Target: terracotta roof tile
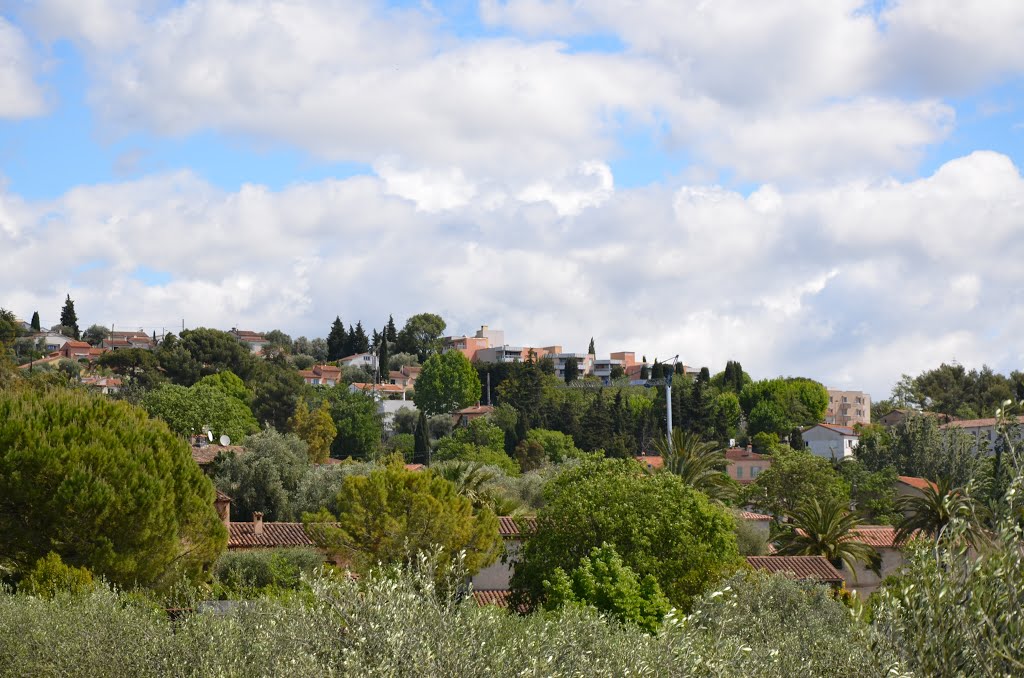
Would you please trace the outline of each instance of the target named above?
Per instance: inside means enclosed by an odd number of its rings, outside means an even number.
[[[772,520],[772,516],[765,514],[747,511],[740,511],[739,513],[740,517],[744,520],[753,521],[768,521]]]
[[[242,523],[232,522],[230,526],[228,548],[264,548],[313,546],[314,542],[308,536],[302,523],[270,522],[263,522],[263,535],[255,535],[253,523]]]
[[[896,542],[895,537],[897,528],[890,526],[859,526],[854,533],[856,539],[875,548],[899,548],[902,544]]]
[[[933,489],[937,489],[937,485],[929,480],[923,478],[907,476],[898,476],[898,481],[920,490],[924,490],[928,487],[932,487]]]
[[[513,537],[532,532],[536,527],[536,519],[532,517],[522,517],[518,518],[509,516],[499,516],[499,532],[502,537]]]
[[[994,418],[984,418],[982,419],[975,419],[951,421],[940,428],[973,428],[995,426],[998,420]],[[1018,423],[1024,423],[1024,414],[1017,418]]]
[[[209,444],[201,447],[195,446],[191,447],[192,458],[201,466],[209,464],[213,462],[219,453],[223,452],[226,453],[232,452],[238,454],[244,454],[247,450],[241,446],[222,446],[213,444]]]
[[[805,429],[805,431],[818,426],[846,435],[856,435],[855,430],[851,427],[825,423],[820,423]]]
[[[664,461],[662,457],[657,455],[641,455],[633,457],[635,460],[650,469],[660,469],[664,467]]]
[[[760,461],[763,460],[770,460],[770,457],[751,451],[749,451],[745,448],[731,448],[725,451],[726,459],[731,461],[746,460]]]
[[[503,608],[508,608],[509,600],[512,591],[504,590],[474,590],[473,595],[474,599],[478,606],[491,605]]]
[[[817,580],[827,583],[840,583],[844,581],[842,576],[830,562],[824,556],[746,556],[747,562],[756,570],[786,575],[798,580]]]

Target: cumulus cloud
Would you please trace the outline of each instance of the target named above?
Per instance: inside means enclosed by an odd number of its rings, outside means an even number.
[[[27,41],[21,30],[0,16],[0,118],[25,118],[42,114],[46,108],[46,102],[41,90],[34,80],[36,65]]]
[[[24,316],[38,309],[48,323],[69,290],[84,320],[173,327],[183,317],[189,326],[281,328],[292,333],[323,336],[335,315],[380,327],[391,312],[397,320],[424,309],[444,315],[452,332],[471,331],[482,323],[505,329],[509,342],[582,349],[593,335],[601,351],[634,350],[651,358],[680,354],[686,363],[720,369],[727,359],[738,359],[758,377],[802,373],[830,384],[864,388],[882,398],[899,375],[954,359],[971,366],[1017,367],[1016,339],[1024,329],[1019,296],[1024,278],[1018,263],[1024,255],[1024,179],[1006,156],[978,153],[949,162],[929,177],[911,181],[849,182],[836,186],[786,190],[766,185],[747,196],[721,187],[678,184],[620,190],[568,212],[510,194],[496,202],[479,192],[434,210],[395,192],[393,179],[365,177],[297,184],[276,192],[255,184],[224,192],[187,171],[76,189],[53,201],[28,201],[0,192],[0,249],[11,255],[0,273],[0,289],[15,290],[4,304]],[[140,266],[171,274],[167,283],[146,285],[135,275]]]

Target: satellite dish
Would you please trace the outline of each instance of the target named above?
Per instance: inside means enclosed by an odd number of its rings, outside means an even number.
[[[221,435],[219,439],[220,444],[225,447],[230,445],[231,440],[230,440],[229,436],[225,435]]]
[[[208,430],[207,429],[206,434],[210,442],[213,442],[214,438],[214,435],[212,431]]]

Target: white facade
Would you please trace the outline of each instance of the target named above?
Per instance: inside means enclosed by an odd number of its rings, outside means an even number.
[[[851,428],[826,424],[819,424],[802,432],[804,444],[811,453],[827,459],[843,459],[852,458],[859,441],[859,437]]]

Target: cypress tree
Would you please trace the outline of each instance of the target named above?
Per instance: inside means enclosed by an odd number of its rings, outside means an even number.
[[[570,357],[565,360],[564,377],[565,383],[573,383],[578,377],[578,360],[574,357]]]
[[[329,334],[327,338],[327,358],[329,361],[338,359],[346,356],[347,342],[347,336],[344,325],[338,315],[333,323]]]
[[[389,315],[389,319],[384,333],[386,340],[393,343],[397,341],[397,329],[394,321],[393,316]]]
[[[38,311],[35,311],[32,316],[31,323],[32,330],[35,332],[40,332],[41,330],[40,319]]]
[[[60,316],[60,324],[71,329],[74,340],[80,340],[80,332],[77,321],[77,317],[73,301],[68,294]]]
[[[369,339],[362,326],[361,321],[357,321],[354,331],[350,331],[351,350],[351,354],[369,353],[370,345]]]
[[[594,340],[593,337],[591,337],[588,349],[588,354],[592,355],[596,355],[595,350]]]
[[[384,334],[382,334],[380,343],[377,351],[378,359],[378,369],[381,380],[385,383],[390,383],[389,374],[390,369],[389,364],[390,358],[389,343]]]
[[[419,417],[416,428],[414,438],[414,450],[413,463],[429,465],[430,459],[430,450],[429,427],[425,413],[420,409]]]

